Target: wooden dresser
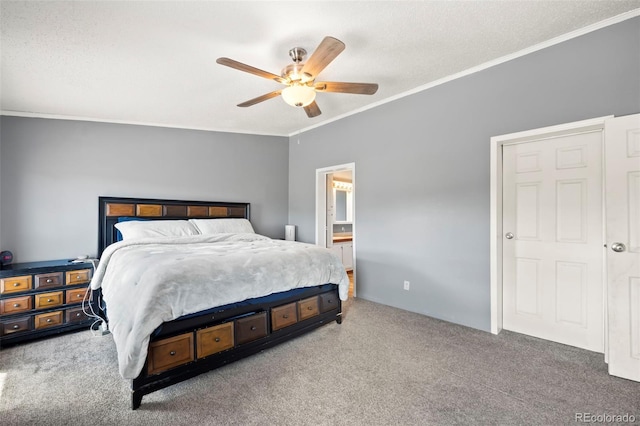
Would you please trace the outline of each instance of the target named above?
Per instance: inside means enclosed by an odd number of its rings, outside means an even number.
[[[5,266],[0,272],[0,347],[63,332],[89,327],[93,320],[83,312],[82,306],[92,274],[93,268],[91,263],[72,263],[66,260],[20,263]]]

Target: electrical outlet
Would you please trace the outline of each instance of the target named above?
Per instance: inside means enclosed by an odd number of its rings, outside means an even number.
[[[406,280],[404,282],[404,290],[410,290],[410,282]]]

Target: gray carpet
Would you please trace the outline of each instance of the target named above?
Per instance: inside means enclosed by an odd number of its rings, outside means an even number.
[[[313,425],[544,424],[575,424],[575,413],[619,415],[632,414],[640,423],[640,384],[609,376],[602,355],[509,332],[497,336],[366,301],[357,300],[346,303],[343,325],[331,324],[299,338],[246,359],[144,397],[141,408],[131,412],[128,383],[117,372],[115,349],[111,336],[94,337],[87,330],[7,348],[0,353],[0,425],[12,425]]]

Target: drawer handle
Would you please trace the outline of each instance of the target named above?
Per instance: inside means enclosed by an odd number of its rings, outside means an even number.
[[[16,326],[15,324],[12,328],[15,330],[19,329],[20,327],[20,326],[16,324]]]
[[[256,330],[256,326],[251,326],[250,329],[251,331],[255,331]]]
[[[77,294],[76,296],[77,298],[81,298],[82,296],[82,294]]]
[[[46,280],[46,283],[52,283],[53,281],[53,280],[49,278],[49,279]]]
[[[76,279],[81,279],[81,276],[79,275],[77,275]]]
[[[51,323],[53,320],[51,318],[47,318],[46,321],[47,323]]]
[[[306,309],[311,310],[313,310],[313,308],[314,307],[310,306]]]
[[[288,314],[284,314],[283,317],[284,319],[288,319],[289,318]]]
[[[220,342],[220,338],[218,337],[217,337],[213,340],[216,342]]]
[[[17,282],[13,284],[13,287],[18,287],[21,285],[19,284],[21,283]]]
[[[47,298],[47,302],[51,303],[52,301],[53,303],[53,299],[49,298],[48,300]]]
[[[327,302],[329,304],[331,304],[333,302],[332,299],[328,299]]]
[[[176,354],[176,352],[175,351],[171,351],[170,354],[170,356],[175,356]]]
[[[18,303],[14,303],[13,307],[16,308],[20,307],[20,304]]]
[[[76,317],[80,317],[81,315],[81,313],[76,313]]]

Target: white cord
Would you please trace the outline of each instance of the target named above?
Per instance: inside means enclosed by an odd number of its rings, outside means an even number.
[[[96,320],[90,325],[90,330],[93,336],[99,336],[103,335],[103,330],[100,329],[103,324],[107,332],[108,330],[108,323],[99,315],[95,312],[91,303],[90,302],[90,296],[91,288],[90,284],[87,288],[81,305],[83,313],[89,318],[93,318]],[[95,274],[97,267],[98,259],[88,259],[91,263]],[[98,306],[102,305],[100,296],[97,301]],[[93,329],[96,324],[99,324],[97,328]]]

